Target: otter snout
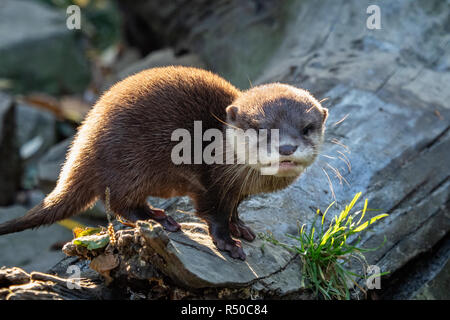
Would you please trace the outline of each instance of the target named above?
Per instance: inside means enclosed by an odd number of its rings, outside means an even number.
[[[291,155],[297,150],[298,146],[296,145],[292,145],[288,144],[290,145],[283,145],[279,147],[279,154],[284,156],[288,156]]]

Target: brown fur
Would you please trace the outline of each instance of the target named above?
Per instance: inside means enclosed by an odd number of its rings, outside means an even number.
[[[282,189],[294,181],[295,177],[280,178],[269,176],[261,176],[244,165],[239,165],[173,164],[171,160],[171,150],[178,142],[171,142],[171,134],[175,129],[184,128],[192,132],[194,121],[202,121],[203,131],[212,128],[223,129],[227,118],[226,108],[242,95],[240,91],[220,77],[204,70],[181,67],[166,67],[146,70],[119,82],[103,95],[89,113],[80,127],[68,154],[56,187],[40,204],[28,212],[25,216],[0,225],[0,234],[6,234],[53,223],[77,214],[93,204],[99,198],[103,200],[106,188],[110,188],[110,205],[113,212],[130,220],[142,219],[148,207],[146,200],[148,196],[167,197],[187,195],[193,199],[198,214],[208,222],[213,237],[219,248],[230,251],[233,257],[245,258],[239,243],[230,239],[228,227],[230,220],[241,223],[237,215],[237,207],[244,198],[251,194]],[[251,241],[254,235],[243,227],[232,232]],[[223,202],[224,194],[228,200]]]

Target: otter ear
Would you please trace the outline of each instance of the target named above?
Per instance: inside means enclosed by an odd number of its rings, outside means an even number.
[[[324,124],[327,119],[328,115],[328,109],[326,108],[322,108],[323,114],[323,121],[322,121]]]
[[[227,118],[228,121],[235,122],[237,118],[237,116],[239,109],[237,106],[231,105],[226,108]]]

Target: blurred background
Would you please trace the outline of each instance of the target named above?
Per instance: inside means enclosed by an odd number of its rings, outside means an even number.
[[[242,89],[261,83],[278,81],[292,84],[309,90],[330,109],[329,130],[325,149],[335,152],[337,163],[327,162],[341,171],[330,170],[328,179],[321,173],[326,166],[314,168],[302,181],[302,186],[293,186],[296,196],[289,193],[278,196],[274,209],[266,198],[256,206],[250,202],[245,208],[248,220],[260,225],[272,223],[255,213],[258,206],[266,206],[268,210],[326,207],[335,198],[345,201],[361,190],[369,195],[374,207],[388,211],[392,217],[379,229],[379,236],[365,238],[368,244],[377,243],[384,235],[391,236],[385,250],[371,259],[396,273],[392,280],[401,290],[385,294],[389,297],[407,297],[425,286],[428,291],[433,279],[449,273],[449,167],[450,35],[450,1],[436,0],[361,1],[263,0],[175,1],[149,0],[0,0],[0,222],[23,215],[53,188],[68,147],[77,127],[100,95],[114,83],[138,71],[156,66],[175,65],[193,66],[212,70]],[[63,257],[59,248],[72,237],[71,223],[0,237],[0,266],[19,266],[28,271],[45,271]],[[83,224],[106,224],[102,205],[96,205],[90,212],[74,219]],[[367,7],[376,3],[380,9],[381,29],[369,28]],[[72,30],[66,25],[73,15],[65,10],[71,5],[78,5],[81,15],[81,28]],[[433,295],[446,295],[437,288]],[[345,148],[335,149],[340,142]]]

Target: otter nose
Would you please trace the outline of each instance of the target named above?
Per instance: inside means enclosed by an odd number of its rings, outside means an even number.
[[[290,145],[283,145],[279,147],[279,151],[280,155],[288,156],[293,154],[296,150],[298,146]]]

